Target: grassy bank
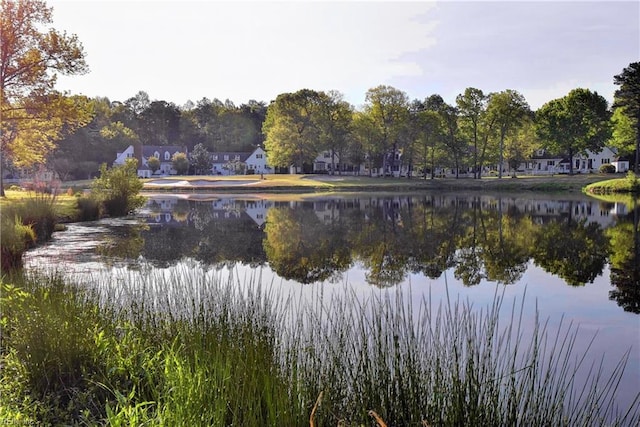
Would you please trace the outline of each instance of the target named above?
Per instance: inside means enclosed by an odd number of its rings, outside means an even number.
[[[629,172],[624,178],[609,179],[589,184],[585,187],[584,191],[589,194],[614,194],[619,193],[635,195],[640,195],[640,178],[636,176],[633,172]]]
[[[624,367],[624,359],[612,373],[594,367],[586,380],[576,374],[582,355],[573,350],[577,330],[569,326],[557,332],[547,331],[544,322],[539,322],[532,333],[521,330],[524,301],[509,307],[498,295],[492,305],[479,309],[459,301],[436,303],[424,300],[415,312],[402,302],[404,296],[336,297],[314,295],[309,303],[292,296],[280,296],[253,277],[240,282],[212,275],[195,268],[169,275],[131,275],[100,284],[92,291],[52,277],[31,276],[2,284],[2,388],[0,396],[0,422],[12,424],[30,421],[45,424],[215,426],[232,425],[253,426],[276,425],[357,426],[374,424],[373,412],[390,425],[636,425],[640,420],[640,403],[637,399],[632,407],[615,411],[615,389]]]

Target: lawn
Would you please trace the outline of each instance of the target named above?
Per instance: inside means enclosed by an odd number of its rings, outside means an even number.
[[[59,194],[54,198],[48,194],[36,193],[32,191],[10,190],[5,190],[5,198],[0,198],[0,212],[7,206],[13,206],[31,200],[36,200],[53,203],[55,213],[57,217],[64,220],[66,219],[70,220],[76,217],[78,208],[76,196],[65,193]]]

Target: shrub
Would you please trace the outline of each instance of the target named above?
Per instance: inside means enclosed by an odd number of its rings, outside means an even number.
[[[24,224],[32,226],[36,236],[36,240],[39,244],[50,239],[52,234],[55,230],[58,219],[54,206],[54,200],[55,196],[48,196],[48,199],[44,197],[34,198],[27,199],[19,208],[20,215]]]
[[[82,196],[77,199],[77,206],[79,211],[77,221],[87,221],[96,220],[101,217],[101,207],[100,203],[96,198],[92,197],[88,197]]]
[[[114,216],[123,216],[132,212],[143,205],[146,199],[138,194],[143,186],[137,175],[137,160],[133,159],[128,159],[125,164],[108,169],[105,163],[100,168],[100,177],[96,178],[92,184],[92,188],[93,196],[102,203],[107,214]]]
[[[177,152],[172,157],[172,166],[176,171],[178,175],[184,175],[188,170],[189,166],[189,162],[187,157],[185,153]]]
[[[36,238],[35,233],[30,225],[24,225],[21,219],[18,215],[5,212],[0,219],[0,234],[2,237],[0,247],[1,248],[0,265],[3,271],[9,271],[18,269],[22,267],[22,254],[35,242]]]
[[[611,174],[616,173],[616,169],[614,165],[610,164],[604,164],[600,166],[599,171],[600,173],[607,174]]]
[[[627,174],[626,179],[629,183],[629,187],[631,192],[634,193],[640,193],[640,178],[636,176],[634,172],[630,170]]]

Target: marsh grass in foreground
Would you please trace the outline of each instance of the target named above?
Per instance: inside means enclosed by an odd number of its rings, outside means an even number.
[[[34,420],[48,424],[72,424],[222,426],[309,425],[311,417],[315,426],[370,425],[374,413],[389,425],[548,425],[636,425],[640,419],[640,401],[618,411],[615,405],[615,388],[623,373],[625,359],[610,373],[597,366],[584,378],[579,376],[581,355],[574,346],[577,330],[572,324],[551,332],[539,321],[532,332],[523,331],[524,300],[505,310],[500,294],[490,306],[479,310],[462,301],[423,302],[411,305],[401,292],[377,294],[364,298],[351,293],[343,296],[314,295],[309,299],[280,294],[257,278],[242,280],[221,277],[196,268],[169,274],[132,273],[100,282],[96,287],[74,285],[55,277],[31,276],[13,285],[3,284],[2,387],[0,421]]]

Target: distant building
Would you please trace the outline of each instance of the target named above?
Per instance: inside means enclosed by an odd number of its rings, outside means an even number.
[[[252,174],[270,174],[275,173],[273,169],[267,165],[267,157],[266,153],[261,147],[257,147],[253,152],[215,152],[211,154],[212,160],[212,166],[211,173],[215,175],[229,175]]]
[[[188,154],[186,146],[154,146],[148,145],[138,146],[130,145],[122,152],[117,154],[116,159],[113,163],[114,166],[124,164],[127,159],[135,157],[138,161],[138,177],[143,178],[149,178],[153,175],[159,176],[176,175],[177,171],[172,167],[172,159],[175,154],[180,153]],[[160,168],[153,174],[148,165],[148,159],[151,157],[157,157],[160,161]]]

